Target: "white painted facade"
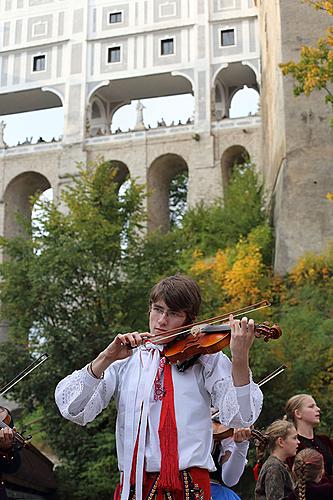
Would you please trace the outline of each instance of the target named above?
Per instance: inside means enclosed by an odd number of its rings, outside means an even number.
[[[159,225],[166,230],[169,224],[168,191],[171,178],[183,169],[189,174],[188,203],[193,206],[200,199],[213,199],[223,194],[223,185],[228,181],[228,169],[247,152],[260,168],[260,117],[252,116],[233,120],[229,118],[230,103],[234,93],[245,85],[258,89],[260,81],[260,66],[257,10],[252,0],[23,0],[0,0],[0,115],[64,106],[64,132],[61,142],[32,144],[0,149],[0,168],[2,172],[2,232],[9,235],[15,232],[11,212],[21,205],[17,200],[28,195],[20,179],[28,175],[36,180],[32,183],[52,186],[57,196],[63,184],[68,182],[68,174],[75,172],[77,161],[86,161],[100,157],[117,162],[123,177],[127,174],[146,184],[152,194],[148,200],[151,229]],[[112,117],[117,109],[134,99],[193,93],[195,100],[194,120],[184,125],[145,130],[142,126],[129,133],[111,134]],[[222,162],[223,154],[227,161]]]

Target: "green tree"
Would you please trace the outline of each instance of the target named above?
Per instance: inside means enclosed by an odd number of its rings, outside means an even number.
[[[183,217],[185,213],[187,206],[188,179],[188,174],[186,170],[178,174],[171,180],[169,197],[170,203],[170,216],[171,226],[178,225]]]
[[[1,239],[1,245],[7,257],[1,267],[1,318],[8,322],[9,341],[2,345],[0,356],[2,383],[9,380],[34,358],[45,350],[50,359],[14,388],[12,394],[25,408],[26,413],[31,413],[38,407],[42,407],[44,430],[50,444],[62,461],[62,467],[58,469],[65,498],[108,498],[118,478],[115,453],[114,434],[115,410],[113,404],[94,422],[83,428],[67,422],[59,416],[53,400],[54,388],[60,379],[83,365],[109,343],[117,332],[134,329],[139,325],[138,315],[132,314],[129,292],[131,285],[123,286],[126,276],[126,262],[140,244],[144,220],[142,188],[132,183],[122,196],[115,181],[116,171],[109,163],[102,163],[97,166],[80,167],[79,176],[72,179],[72,183],[63,193],[61,202],[66,209],[62,210],[52,202],[40,201],[37,224],[25,226],[30,238]]]
[[[229,185],[226,190],[224,200],[218,199],[209,204],[199,203],[192,209],[186,212],[182,220],[181,229],[183,241],[183,251],[182,256],[187,262],[189,269],[192,264],[192,254],[194,250],[201,252],[204,257],[212,256],[219,250],[236,244],[241,237],[246,237],[253,229],[263,225],[270,232],[266,212],[264,208],[264,198],[263,187],[256,173],[254,164],[234,165]],[[265,260],[271,262],[271,237],[268,237],[265,247]]]

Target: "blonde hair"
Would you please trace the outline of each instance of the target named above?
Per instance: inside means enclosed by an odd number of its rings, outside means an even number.
[[[299,452],[296,456],[293,467],[293,472],[296,483],[296,493],[299,500],[306,500],[306,484],[320,479],[320,473],[322,473],[324,465],[323,456],[319,452],[311,448],[307,448]]]
[[[261,441],[256,448],[257,455],[257,459],[259,463],[263,461],[264,456],[267,448],[270,454],[275,450],[276,446],[276,442],[278,438],[286,439],[286,438],[291,430],[294,429],[294,425],[292,422],[285,420],[277,420],[270,424],[267,428],[263,435],[264,439],[262,443]]]
[[[307,394],[297,394],[289,399],[286,404],[285,409],[286,416],[287,420],[292,421],[296,426],[297,420],[295,417],[295,412],[300,409],[303,405],[306,399],[306,398],[313,397]]]

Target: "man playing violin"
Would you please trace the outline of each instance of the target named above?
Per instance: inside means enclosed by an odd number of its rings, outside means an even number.
[[[254,321],[243,318],[240,322],[230,317],[231,331],[230,346],[232,361],[223,353],[203,354],[180,370],[164,356],[164,348],[176,339],[167,332],[194,322],[202,300],[197,283],[187,276],[175,275],[162,280],[153,287],[149,301],[149,333],[135,332],[117,335],[111,343],[88,365],[63,379],[56,388],[56,401],[62,415],[73,422],[84,425],[93,420],[109,403],[112,397],[116,399],[118,413],[116,431],[118,463],[121,474],[121,486],[115,495],[123,500],[134,497],[138,500],[160,497],[210,500],[209,471],[215,470],[211,452],[212,433],[210,408],[212,404],[219,409],[221,423],[230,427],[249,427],[258,418],[262,405],[262,392],[252,380],[249,368],[249,351],[254,338]],[[154,343],[156,335],[160,340]]]

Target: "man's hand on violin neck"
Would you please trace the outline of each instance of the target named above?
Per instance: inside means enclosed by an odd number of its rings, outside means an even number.
[[[233,359],[238,358],[242,359],[247,357],[251,346],[253,342],[255,329],[254,328],[254,322],[252,319],[248,320],[245,316],[240,320],[235,320],[231,314],[229,318],[231,329],[231,336],[230,347]]]
[[[249,440],[251,437],[251,429],[249,428],[237,428],[239,429],[234,429],[233,437],[235,442],[238,443],[240,443]]]
[[[231,329],[231,334],[230,347],[232,358],[232,370],[234,382],[236,386],[241,386],[249,383],[249,351],[254,339],[255,328],[254,327],[254,322],[252,319],[248,320],[245,316],[240,320],[235,320],[231,314],[229,318]]]

